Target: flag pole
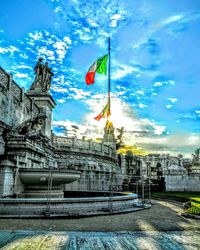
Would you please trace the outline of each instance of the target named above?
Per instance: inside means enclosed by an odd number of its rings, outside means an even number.
[[[108,113],[110,116],[111,112],[111,103],[110,92],[111,88],[110,81],[110,37],[108,37]]]

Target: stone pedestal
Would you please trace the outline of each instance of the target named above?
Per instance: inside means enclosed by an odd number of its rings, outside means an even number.
[[[46,92],[44,92],[33,90],[31,90],[27,92],[27,94],[34,102],[40,109],[41,112],[45,114],[47,118],[46,117],[45,123],[41,132],[42,132],[42,134],[50,139],[51,139],[51,129],[52,115],[52,111],[54,107],[55,109],[56,104],[54,100],[50,94]]]

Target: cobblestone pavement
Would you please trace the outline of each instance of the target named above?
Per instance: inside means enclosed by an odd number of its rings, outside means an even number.
[[[181,217],[178,213],[182,211],[180,203],[175,203],[160,201],[155,201],[151,209],[131,213],[109,216],[103,216],[75,219],[34,219],[36,220],[28,219],[24,220],[14,219],[0,219],[0,249],[9,250],[21,250],[44,249],[52,250],[61,249],[65,250],[70,249],[102,250],[141,249],[164,249],[168,250],[175,249],[181,250],[190,249],[200,249],[200,221]]]

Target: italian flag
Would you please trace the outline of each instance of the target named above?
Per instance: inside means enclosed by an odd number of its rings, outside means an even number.
[[[106,53],[106,55],[100,58],[92,64],[92,65],[89,69],[86,75],[85,80],[87,85],[90,85],[94,83],[95,75],[96,72],[100,74],[106,74],[107,72],[107,62],[108,56]]]
[[[106,105],[103,109],[99,115],[94,118],[95,119],[98,121],[102,118],[105,118],[110,116],[109,107],[108,109],[108,104],[106,104]]]

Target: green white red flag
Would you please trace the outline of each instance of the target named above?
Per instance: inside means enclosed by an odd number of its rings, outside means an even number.
[[[94,118],[95,119],[98,121],[102,118],[106,118],[107,116],[107,119],[110,115],[109,109],[109,105],[107,103],[106,105],[103,109],[99,115]]]
[[[94,82],[95,77],[95,73],[104,74],[108,73],[107,72],[107,64],[108,54],[106,54],[106,55],[100,58],[92,64],[92,65],[89,69],[85,77],[86,84],[89,85],[93,84]]]

